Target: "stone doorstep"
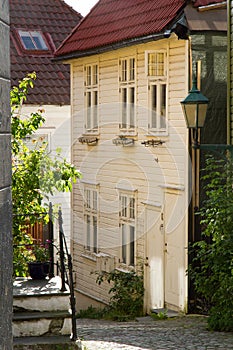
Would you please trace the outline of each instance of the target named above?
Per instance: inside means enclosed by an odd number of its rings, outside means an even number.
[[[69,295],[69,288],[66,284],[66,291],[62,292],[61,291],[61,279],[58,275],[50,279],[38,280],[32,280],[31,278],[17,277],[13,282],[13,296],[17,298],[18,297],[31,297],[33,296],[42,297],[45,295],[57,295],[55,296],[64,295]]]
[[[13,307],[14,313],[33,312],[49,312],[62,311],[66,312],[70,307],[70,296],[66,294],[64,295],[59,295],[43,294],[45,295],[35,296],[18,296],[13,298]]]
[[[18,313],[14,314],[13,319],[13,336],[15,337],[44,336],[49,335],[47,336],[54,335],[70,335],[72,326],[71,314],[68,312],[63,312],[56,312],[28,312]]]
[[[79,349],[76,343],[70,339],[70,336],[45,336],[41,337],[28,337],[14,338],[13,343],[13,350],[58,350],[59,345],[59,349],[66,350]]]

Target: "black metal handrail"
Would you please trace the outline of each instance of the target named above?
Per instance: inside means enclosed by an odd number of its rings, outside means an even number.
[[[70,293],[70,303],[72,319],[72,329],[71,340],[76,341],[77,339],[76,316],[76,309],[75,304],[76,304],[74,292],[73,272],[73,268],[72,257],[68,250],[66,239],[63,229],[62,211],[59,209],[58,217],[59,229],[59,252],[60,262],[61,284],[61,290],[62,292],[66,291],[66,283],[69,287]],[[67,257],[67,270],[66,267],[65,260],[66,262],[65,254]],[[65,246],[65,251],[64,249]],[[67,271],[68,268],[68,273]]]

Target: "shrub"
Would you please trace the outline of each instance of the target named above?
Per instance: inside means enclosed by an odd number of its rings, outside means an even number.
[[[203,240],[193,244],[192,249],[192,253],[196,254],[189,268],[190,275],[194,282],[194,285],[198,295],[204,298],[209,308],[209,316],[208,325],[211,330],[226,331],[233,331],[233,229],[233,163],[231,159],[216,161],[213,157],[209,157],[206,163],[205,174],[203,178],[207,183],[205,187],[206,199],[200,212],[201,218]]]
[[[138,274],[134,271],[126,272],[118,270],[115,270],[109,273],[103,271],[99,273],[96,281],[100,285],[103,281],[107,281],[110,285],[110,282],[112,285],[109,291],[109,294],[112,294],[109,305],[108,312],[110,318],[121,321],[127,320],[134,317],[138,316],[142,316],[143,312],[143,298],[144,294],[143,277],[142,273]]]

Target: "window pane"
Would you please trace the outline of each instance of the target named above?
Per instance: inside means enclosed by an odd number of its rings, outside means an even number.
[[[132,58],[130,60],[130,78],[131,82],[133,80],[135,80],[135,60],[136,59]]]
[[[21,37],[24,45],[26,49],[31,50],[37,49],[36,48],[33,42],[31,37],[29,36],[24,35]]]
[[[97,211],[97,191],[93,191],[93,210]]]
[[[151,117],[151,128],[157,128],[157,85],[151,85]]]
[[[88,214],[86,217],[86,232],[87,236],[86,238],[87,248],[86,246],[87,250],[90,250],[90,239],[91,233],[90,235],[91,229],[91,224],[90,217]]]
[[[129,265],[133,265],[132,266],[134,265],[135,248],[135,228],[132,226],[130,226],[130,252],[129,261]]]
[[[127,197],[125,196],[121,196],[120,199],[121,205],[121,209],[120,216],[123,217],[127,217]]]
[[[99,92],[95,91],[93,93],[93,105],[92,109],[93,113],[93,128],[97,128],[98,126],[98,93]]]
[[[122,71],[121,78],[122,81],[127,81],[127,60],[122,60],[121,63],[121,67]]]
[[[160,126],[162,128],[166,128],[166,85],[164,84],[162,85],[161,86],[161,109]]]
[[[130,128],[133,128],[135,124],[135,90],[134,88],[130,88],[129,91],[130,107],[129,105],[130,111]]]
[[[86,71],[86,75],[87,73],[86,78],[86,82],[87,86],[90,86],[91,84],[91,66],[87,66]]]
[[[127,124],[127,90],[126,88],[122,88],[122,128],[126,128]]]
[[[87,129],[91,129],[91,93],[89,90],[86,94],[87,106],[87,126],[86,124]]]
[[[97,252],[97,219],[94,215],[93,220],[93,250],[96,254]]]
[[[37,49],[42,50],[46,50],[48,49],[40,33],[35,32],[31,32],[32,37]]]
[[[135,200],[132,196],[130,199],[130,217],[131,219],[135,219]]]
[[[93,83],[94,85],[98,84],[98,67],[99,66],[95,65],[93,67]]]
[[[164,53],[157,53],[157,75],[159,76],[163,76],[164,74]]]
[[[125,263],[126,263],[126,251],[127,247],[126,242],[127,244],[126,230],[126,226],[124,225],[122,225],[122,262]]]
[[[155,54],[153,53],[149,53],[148,56],[148,75],[150,76],[154,76],[156,75],[155,66]]]

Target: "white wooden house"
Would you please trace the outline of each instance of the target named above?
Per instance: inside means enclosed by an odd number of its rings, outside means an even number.
[[[107,303],[109,299],[109,284],[97,286],[94,272],[103,270],[122,269],[126,272],[133,268],[137,270],[142,263],[144,274],[145,299],[144,303],[146,312],[164,307],[187,312],[188,292],[188,280],[186,272],[188,261],[187,251],[188,243],[188,210],[191,196],[190,173],[189,138],[180,103],[187,95],[190,85],[191,59],[192,55],[188,27],[188,18],[184,16],[186,9],[186,1],[181,0],[139,1],[117,1],[100,0],[97,4],[64,42],[56,53],[57,59],[65,61],[71,65],[72,119],[72,160],[79,168],[82,174],[82,180],[76,185],[72,195],[72,249],[76,279],[75,287],[78,297],[78,308]],[[188,5],[190,12],[198,10]]]

